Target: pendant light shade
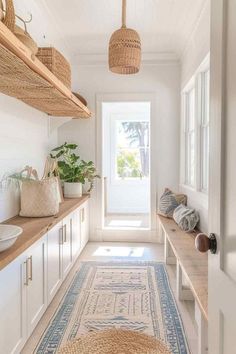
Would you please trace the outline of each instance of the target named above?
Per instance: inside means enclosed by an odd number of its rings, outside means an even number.
[[[134,74],[140,71],[141,56],[141,41],[139,35],[136,31],[132,29],[126,28],[126,0],[123,0],[122,13],[122,27],[118,30],[113,33],[110,40],[109,45],[109,67],[112,72],[119,74]]]

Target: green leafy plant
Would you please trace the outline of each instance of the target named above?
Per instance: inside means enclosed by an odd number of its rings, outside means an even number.
[[[79,183],[85,184],[87,180],[90,184],[88,192],[92,190],[94,186],[94,181],[96,178],[100,178],[92,161],[87,162],[81,159],[79,155],[76,155],[75,151],[79,145],[73,144],[69,144],[65,142],[64,144],[58,147],[53,149],[51,155],[50,153],[51,158],[57,159],[60,178],[62,181],[72,183],[81,182]]]

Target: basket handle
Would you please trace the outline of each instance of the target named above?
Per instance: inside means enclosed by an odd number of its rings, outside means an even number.
[[[15,26],[15,12],[13,0],[5,0],[6,4],[6,12],[5,17],[3,21],[4,24],[13,32],[14,32]]]

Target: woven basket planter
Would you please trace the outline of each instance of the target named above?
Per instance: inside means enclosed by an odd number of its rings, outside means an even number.
[[[37,57],[53,74],[69,88],[71,89],[71,68],[69,63],[64,57],[61,53],[54,48],[48,47],[44,47],[46,48],[39,48],[37,55]]]
[[[138,34],[135,30],[124,27],[114,32],[110,39],[109,48],[109,66],[111,71],[115,73],[122,74],[134,74],[138,72],[140,68],[141,56],[141,42],[140,38]]]
[[[138,332],[133,331],[114,329],[110,329],[112,330],[107,330],[89,333],[89,334],[81,336],[80,338],[70,342],[58,351],[58,354],[171,354],[171,353],[164,343],[155,338]]]

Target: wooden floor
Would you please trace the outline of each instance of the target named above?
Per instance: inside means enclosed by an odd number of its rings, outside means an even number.
[[[119,259],[132,260],[139,260],[164,261],[164,246],[159,244],[123,243],[96,243],[92,242],[87,245],[75,266],[69,275],[66,281],[62,286],[35,330],[26,345],[21,354],[32,354],[41,336],[58,306],[59,303],[69,285],[71,280],[81,261],[93,260],[96,261],[107,261]],[[170,281],[184,325],[190,349],[192,354],[197,354],[197,333],[196,324],[194,318],[194,303],[191,301],[178,302],[176,294],[175,266],[167,266]]]

